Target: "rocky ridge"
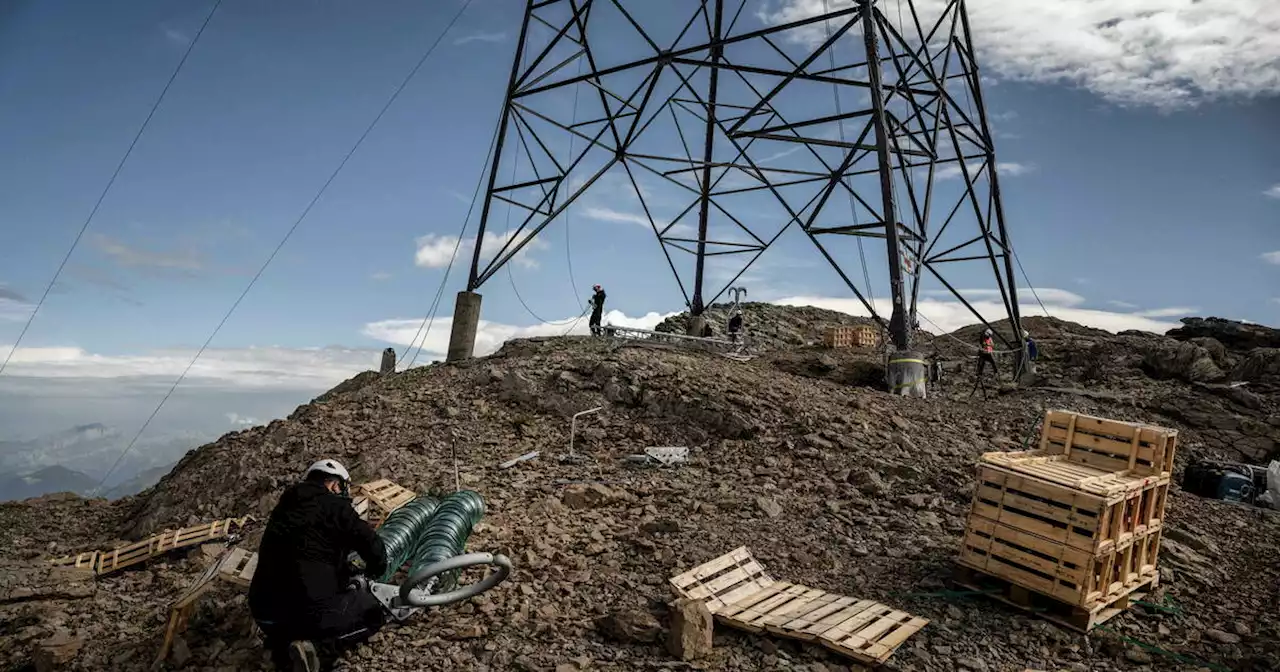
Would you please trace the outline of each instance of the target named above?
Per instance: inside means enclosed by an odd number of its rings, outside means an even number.
[[[1280,431],[1273,373],[1233,388],[1232,372],[1259,353],[1198,342],[1223,377],[1197,380],[1197,355],[1158,364],[1150,353],[1180,350],[1187,341],[1152,334],[1109,334],[1054,320],[1028,319],[1028,328],[1042,345],[1041,386],[1004,391],[989,401],[969,400],[968,335],[938,339],[936,349],[959,366],[930,400],[892,398],[851,374],[876,354],[792,348],[740,363],[715,355],[575,338],[513,341],[492,357],[385,376],[363,374],[281,421],[234,433],[188,454],[156,487],[120,502],[52,496],[0,507],[0,667],[142,670],[152,663],[170,602],[200,573],[213,547],[96,580],[49,576],[41,560],[178,525],[245,513],[264,516],[305,465],[323,455],[346,461],[357,480],[388,478],[419,491],[473,488],[485,495],[490,510],[468,548],[510,554],[517,566],[509,582],[473,602],[430,612],[404,627],[390,627],[342,661],[348,670],[843,670],[857,667],[823,649],[717,627],[712,651],[691,662],[672,657],[664,642],[684,638],[669,629],[697,616],[674,613],[666,578],[743,544],[750,546],[777,578],[887,603],[933,620],[890,659],[898,670],[1277,670],[1280,521],[1269,512],[1172,492],[1162,553],[1162,584],[1156,595],[1085,638],[990,601],[945,590],[969,503],[975,459],[984,451],[1020,447],[1046,407],[1175,426],[1183,431],[1179,459],[1275,454]],[[224,586],[203,601],[166,665],[191,670],[268,669],[251,631],[243,596]],[[678,468],[636,468],[622,459],[653,445],[689,446],[692,462]],[[574,449],[595,458],[587,465],[560,464],[554,457],[567,451],[570,414],[598,405],[606,409],[581,424]],[[534,449],[542,456],[505,471],[496,464]]]

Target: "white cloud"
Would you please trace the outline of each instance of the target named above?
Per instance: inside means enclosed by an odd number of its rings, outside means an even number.
[[[1273,264],[1280,265],[1280,250],[1267,252],[1261,255],[1261,258],[1268,263]]]
[[[1050,306],[1077,306],[1086,302],[1085,297],[1070,291],[1056,288],[1034,288],[1020,287],[1019,291],[1025,299],[1034,299],[1037,295],[1039,300]],[[958,289],[959,293],[967,298],[987,301],[994,304],[1001,303],[999,289]],[[922,296],[937,297],[943,300],[952,299],[954,295],[946,289],[932,289],[921,291]]]
[[[626,212],[600,206],[585,206],[579,212],[584,217],[599,221],[633,224],[644,228],[649,231],[653,231],[649,219],[641,212]],[[692,226],[682,223],[677,223],[667,230],[666,235],[686,236],[695,232]],[[660,231],[668,222],[660,218],[655,218],[655,222]]]
[[[473,42],[494,43],[500,43],[506,41],[507,37],[507,32],[497,32],[491,33],[479,32],[463,36],[453,41],[454,45],[462,45]]]
[[[421,319],[390,319],[366,324],[362,330],[363,335],[394,345],[404,346],[422,344],[422,353],[417,361],[422,364],[443,359],[448,347],[452,316],[444,316],[430,320],[424,341],[419,329],[423,323]],[[476,355],[486,355],[496,351],[509,339],[569,335],[585,335],[589,333],[588,323],[585,317],[576,321],[574,317],[569,317],[554,324],[540,324],[529,326],[518,326],[481,320],[478,324],[475,351]],[[603,315],[602,324],[635,328],[650,329],[675,313],[662,314],[653,312],[637,317],[630,317],[617,310],[610,310]]]
[[[996,167],[1000,176],[1009,177],[1015,177],[1029,173],[1034,170],[1034,166],[1029,164],[1023,164],[1012,162],[997,162]],[[935,178],[939,180],[954,179],[962,176],[963,172],[958,163],[950,163],[936,170]],[[984,163],[980,161],[966,163],[971,179]]]
[[[262,424],[257,418],[249,416],[242,416],[234,412],[230,412],[225,414],[231,424],[238,427],[247,427]]]
[[[202,270],[206,264],[195,252],[188,250],[165,252],[158,252],[137,247],[102,234],[92,234],[91,241],[99,251],[122,267],[145,268],[190,272]]]
[[[7,321],[20,322],[25,321],[30,317],[31,313],[34,309],[34,305],[8,296],[0,295],[0,321]]]
[[[464,238],[459,246],[458,236],[439,234],[427,234],[416,239],[415,265],[426,268],[445,268],[455,256],[455,247],[457,257],[468,257],[476,240],[472,237]],[[504,244],[515,237],[516,231],[500,233],[485,232],[482,245],[482,259],[490,259],[502,249]],[[540,239],[535,237],[511,260],[527,268],[538,268],[538,262],[529,256],[530,251],[547,248],[547,244]]]
[[[1175,306],[1177,307],[1162,308],[1138,311],[1131,314],[1138,316],[1154,318],[1171,317],[1177,317],[1193,315],[1201,310],[1197,307],[1189,307]]]
[[[650,220],[642,213],[623,212],[609,208],[597,206],[586,206],[581,211],[582,216],[600,221],[627,223],[633,224],[647,228],[651,228]]]
[[[1037,288],[1040,297],[1053,317],[1113,332],[1128,330],[1139,330],[1157,333],[1163,333],[1179,325],[1152,318],[1173,316],[1164,313],[1172,309],[1149,310],[1148,314],[1116,312],[1079,307],[1086,299],[1069,291],[1052,288]],[[917,303],[923,329],[933,332],[941,331],[948,332],[979,322],[971,312],[958,301],[946,300],[940,292],[930,291]],[[859,299],[806,296],[793,296],[772,302],[779,305],[814,306],[860,316],[869,316]],[[1004,309],[997,290],[961,290],[978,312],[990,320],[1002,319]],[[1038,316],[1044,314],[1038,303],[1025,301],[1032,298],[1030,292],[1020,293],[1020,311],[1023,316]],[[889,299],[876,299],[873,304],[882,315],[890,315],[892,308]]]
[[[200,386],[313,390],[323,390],[362,371],[377,368],[380,356],[379,351],[336,348],[306,348],[252,347],[248,348],[208,348],[188,373],[183,386]],[[5,377],[43,379],[120,379],[166,387],[187,367],[195,353],[187,349],[158,350],[138,355],[106,355],[89,352],[79,347],[24,347],[16,351],[5,372]],[[12,345],[0,345],[0,361],[10,353]]]
[[[370,275],[370,279],[377,281],[385,281],[389,280],[393,277],[390,273],[382,271],[378,271],[380,272],[375,272]]]
[[[1271,198],[1280,199],[1280,184],[1277,184],[1263,192],[1263,195]]]
[[[1139,308],[1139,306],[1135,304],[1128,302],[1116,300],[1109,300],[1106,304],[1119,308],[1127,310],[1133,310]]]
[[[1070,82],[1118,103],[1172,107],[1193,105],[1205,99],[1230,96],[1249,97],[1280,93],[1280,4],[1272,0],[1131,0],[1123,3],[1092,0],[970,0],[967,5],[980,63],[1001,77],[1041,82]],[[765,20],[776,24],[822,13],[825,0],[782,0],[775,11],[761,12]],[[914,0],[926,27],[949,4],[946,0]],[[806,41],[821,39],[824,27],[816,23],[803,33]],[[853,0],[826,0],[833,9],[849,7]],[[889,21],[897,22],[896,12],[886,11]]]

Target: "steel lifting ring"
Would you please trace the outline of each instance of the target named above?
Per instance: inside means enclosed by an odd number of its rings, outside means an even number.
[[[477,553],[469,553],[452,557],[425,567],[415,572],[400,586],[399,599],[400,603],[418,607],[441,606],[456,603],[479,595],[489,590],[507,578],[512,569],[511,560],[503,554]],[[417,588],[437,576],[446,572],[481,565],[489,565],[495,568],[479,582],[444,593],[436,594],[426,594]]]

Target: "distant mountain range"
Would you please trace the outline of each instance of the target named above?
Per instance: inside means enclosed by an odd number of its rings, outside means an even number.
[[[90,423],[35,439],[0,441],[0,500],[18,499],[65,491],[89,494],[126,449],[129,438],[116,428],[100,423]],[[154,484],[187,452],[216,438],[200,432],[176,432],[141,438],[114,470],[102,495],[114,498],[134,494]]]
[[[54,492],[73,492],[79,494],[86,494],[98,484],[96,480],[82,473],[59,466],[49,466],[30,473],[15,475],[0,475],[0,500],[19,500]]]

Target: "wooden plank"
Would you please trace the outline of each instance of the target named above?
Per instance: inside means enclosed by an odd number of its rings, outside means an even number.
[[[783,630],[790,636],[806,640],[815,638],[829,626],[823,626],[816,632],[812,631],[827,617],[841,610],[852,606],[859,602],[855,598],[828,593],[820,598],[813,600],[811,604],[812,608],[800,613],[795,614],[793,618],[779,626]],[[865,601],[869,606],[871,601]]]
[[[837,610],[831,612],[818,621],[807,626],[800,630],[800,636],[807,638],[818,638],[835,627],[848,621],[859,614],[881,606],[878,602],[871,600],[858,600]]]

